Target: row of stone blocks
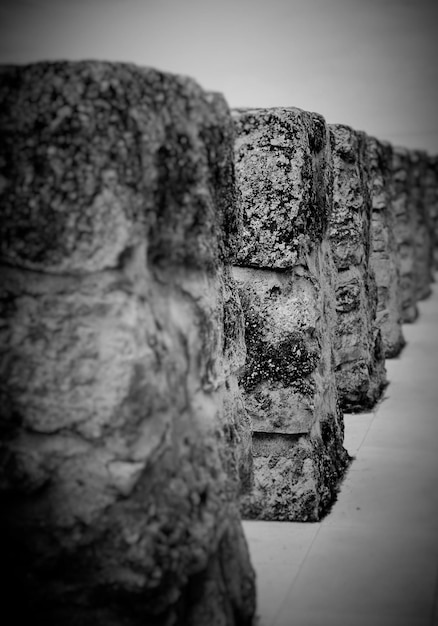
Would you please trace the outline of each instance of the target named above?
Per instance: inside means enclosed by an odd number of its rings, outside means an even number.
[[[433,229],[437,197],[437,164],[424,153],[401,151],[344,125],[327,125],[320,115],[290,108],[235,110],[235,154],[238,185],[242,194],[244,225],[234,273],[245,315],[247,358],[240,380],[246,407],[253,425],[254,487],[242,496],[242,513],[252,519],[318,520],[332,503],[349,459],[343,447],[343,410],[360,411],[371,409],[380,398],[386,384],[385,358],[397,356],[404,345],[402,322],[414,320],[417,300],[429,295],[433,263]],[[400,188],[402,176],[409,177]]]
[[[417,300],[427,296],[432,276],[433,230],[438,231],[438,161],[421,152],[400,151],[345,126],[328,126],[322,116],[291,108],[230,111],[222,96],[204,92],[193,80],[127,64],[81,62],[2,67],[0,88],[2,153],[0,162],[1,232],[0,354],[2,590],[16,615],[59,625],[249,625],[254,621],[255,583],[239,515],[264,519],[317,520],[330,507],[350,459],[343,446],[343,409],[360,410],[372,407],[385,387],[384,358],[397,355],[403,345],[401,322],[415,320]]]

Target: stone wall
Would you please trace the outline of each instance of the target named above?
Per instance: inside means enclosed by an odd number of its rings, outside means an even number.
[[[3,592],[16,616],[47,624],[118,624],[250,625],[254,611],[254,577],[236,506],[241,481],[251,481],[250,427],[237,385],[236,373],[244,363],[243,317],[228,263],[239,236],[240,219],[234,180],[232,121],[223,98],[206,94],[191,80],[125,64],[81,62],[3,68],[0,97],[2,112],[1,211],[1,395],[2,419],[1,530]]]
[[[317,520],[333,502],[339,481],[348,463],[348,456],[343,447],[343,417],[339,408],[334,370],[335,296],[336,273],[326,232],[332,197],[332,174],[326,124],[321,116],[296,109],[235,110],[237,180],[242,196],[244,226],[234,271],[245,316],[245,337],[247,349],[247,362],[240,378],[246,406],[253,423],[254,489],[242,498],[242,512],[245,517],[262,519]]]
[[[372,246],[371,242],[372,202],[369,186],[369,165],[366,136],[346,126],[330,125],[330,133],[334,179],[333,207],[329,217],[329,238],[337,271],[336,292],[336,339],[335,343],[336,377],[341,404],[344,410],[357,411],[372,407],[380,396],[386,382],[382,336],[376,320],[377,300],[377,290],[374,270],[371,261]]]

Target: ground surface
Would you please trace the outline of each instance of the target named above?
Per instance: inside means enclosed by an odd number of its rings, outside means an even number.
[[[321,523],[243,522],[257,574],[259,626],[438,626],[438,285],[434,284],[433,295],[419,305],[420,315],[416,323],[402,327],[408,344],[399,358],[386,361],[389,383],[384,399],[373,413],[345,415],[345,447],[355,457],[331,513]]]

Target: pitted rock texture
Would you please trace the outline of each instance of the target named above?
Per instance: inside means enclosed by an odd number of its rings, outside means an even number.
[[[327,291],[318,282],[327,278],[321,270],[330,266],[330,252],[328,248],[317,255],[308,255],[309,268],[305,271],[302,266],[285,272],[235,267],[234,272],[245,315],[245,333],[248,357],[240,378],[247,411],[252,421],[253,435],[254,487],[241,498],[243,517],[254,519],[300,521],[316,521],[325,514],[333,502],[349,459],[343,447],[343,416],[339,406],[333,366],[332,335],[327,329],[335,322],[329,317],[335,303],[329,299]],[[320,312],[324,309],[327,313],[324,319]]]
[[[240,228],[233,163],[233,126],[226,103],[220,96],[205,94],[192,80],[130,65],[94,62],[48,63],[2,69],[0,130],[2,138],[1,300],[1,418],[2,437],[1,514],[2,569],[7,579],[6,598],[20,597],[13,609],[40,623],[61,625],[182,624],[191,626],[251,624],[254,611],[254,576],[238,514],[237,501],[241,480],[251,481],[251,432],[235,376],[245,361],[243,317],[235,285],[227,266]]]
[[[423,181],[426,208],[430,225],[430,229],[433,248],[433,265],[436,271],[438,268],[438,156],[428,156],[427,158],[425,175]]]
[[[413,150],[410,154],[411,180],[410,194],[411,208],[414,214],[415,225],[414,236],[414,264],[415,286],[414,293],[417,301],[427,298],[431,292],[431,283],[433,280],[432,269],[433,271],[433,229],[427,205],[427,198],[426,193],[428,156],[426,152]]]
[[[343,421],[338,419],[342,414],[328,416],[320,425],[320,433],[307,435],[290,435],[255,431],[253,441],[254,467],[256,479],[255,487],[251,495],[243,500],[243,514],[249,518],[278,521],[298,521],[302,522],[319,521],[330,509],[336,499],[340,483],[349,464],[350,460],[344,449],[339,446],[340,435],[339,428]]]
[[[149,237],[148,258],[164,265],[180,263],[192,267],[214,267],[226,247],[231,248],[239,232],[239,214],[236,210],[235,187],[231,184],[234,167],[227,140],[232,131],[229,125],[218,124],[218,118],[226,119],[226,102],[215,94],[204,94],[189,80],[179,77],[165,81],[159,71],[125,64],[85,63],[78,64],[54,63],[19,68],[5,66],[2,70],[2,157],[0,173],[2,184],[1,254],[4,261],[12,265],[54,273],[82,273],[117,267],[122,254],[141,237]],[[197,132],[193,127],[195,115],[204,115],[203,127]],[[213,191],[208,195],[198,181],[202,175]],[[196,111],[192,111],[191,100],[193,94],[199,101]],[[207,247],[205,240],[212,230],[215,236]],[[222,183],[222,194],[216,194],[217,182]],[[165,102],[169,114],[162,113]],[[184,185],[179,179],[184,170]]]
[[[410,161],[410,152],[405,149],[396,147],[393,151],[392,164],[392,204],[394,209],[395,219],[394,230],[400,258],[400,286],[401,318],[404,323],[412,322],[418,317],[418,309],[416,304],[415,281],[415,230],[417,221],[415,212],[412,208],[411,196],[412,172]]]
[[[327,195],[331,190],[331,168],[327,167],[326,126],[323,116],[293,108],[275,108],[271,109],[241,109],[233,110],[236,132],[235,159],[243,210],[243,232],[237,256],[236,265],[262,267],[273,269],[286,269],[298,265],[312,247],[315,240],[320,240],[326,227],[328,207]]]
[[[247,360],[240,377],[246,407],[253,424],[254,488],[241,499],[243,516],[250,518],[288,520],[316,520],[322,516],[332,502],[340,479],[349,460],[343,445],[343,415],[339,408],[334,370],[335,290],[336,271],[325,236],[332,192],[332,182],[326,124],[320,116],[295,109],[255,109],[234,111],[237,136],[235,145],[237,178],[243,200],[244,234],[233,272],[237,283],[244,313]]]
[[[381,142],[372,137],[367,138],[368,149],[370,188],[372,207],[371,238],[371,266],[374,272],[377,288],[377,309],[376,316],[377,326],[381,331],[384,355],[388,358],[394,357],[399,354],[405,343],[402,331],[402,305],[400,293],[401,289],[401,261],[396,234],[396,210],[392,202],[392,146],[385,142]]]
[[[318,308],[321,304],[321,294],[312,272],[297,271],[279,272],[249,268],[234,267],[234,276],[238,286],[245,317],[245,333],[248,357],[240,381],[245,393],[246,407],[251,418],[254,431],[292,434],[310,432],[316,421],[321,407],[316,407],[314,402],[323,399],[325,379],[318,375],[317,367],[322,358],[321,341],[319,334]]]
[[[336,377],[341,405],[344,410],[357,411],[369,409],[376,403],[386,383],[386,375],[381,335],[376,324],[377,294],[374,273],[370,263],[371,211],[371,199],[369,194],[366,146],[366,136],[344,125],[329,125],[334,176],[333,207],[329,217],[328,234],[337,271],[336,290],[336,311],[337,315],[335,347]]]

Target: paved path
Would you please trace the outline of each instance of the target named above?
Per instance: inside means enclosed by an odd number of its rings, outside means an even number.
[[[387,361],[389,385],[383,401],[372,414],[345,415],[346,432],[345,446],[355,457],[331,513],[320,523],[243,522],[257,574],[259,626],[438,626],[438,285],[434,284],[433,296],[420,304],[420,317],[414,324],[403,326],[407,344],[400,358]]]

